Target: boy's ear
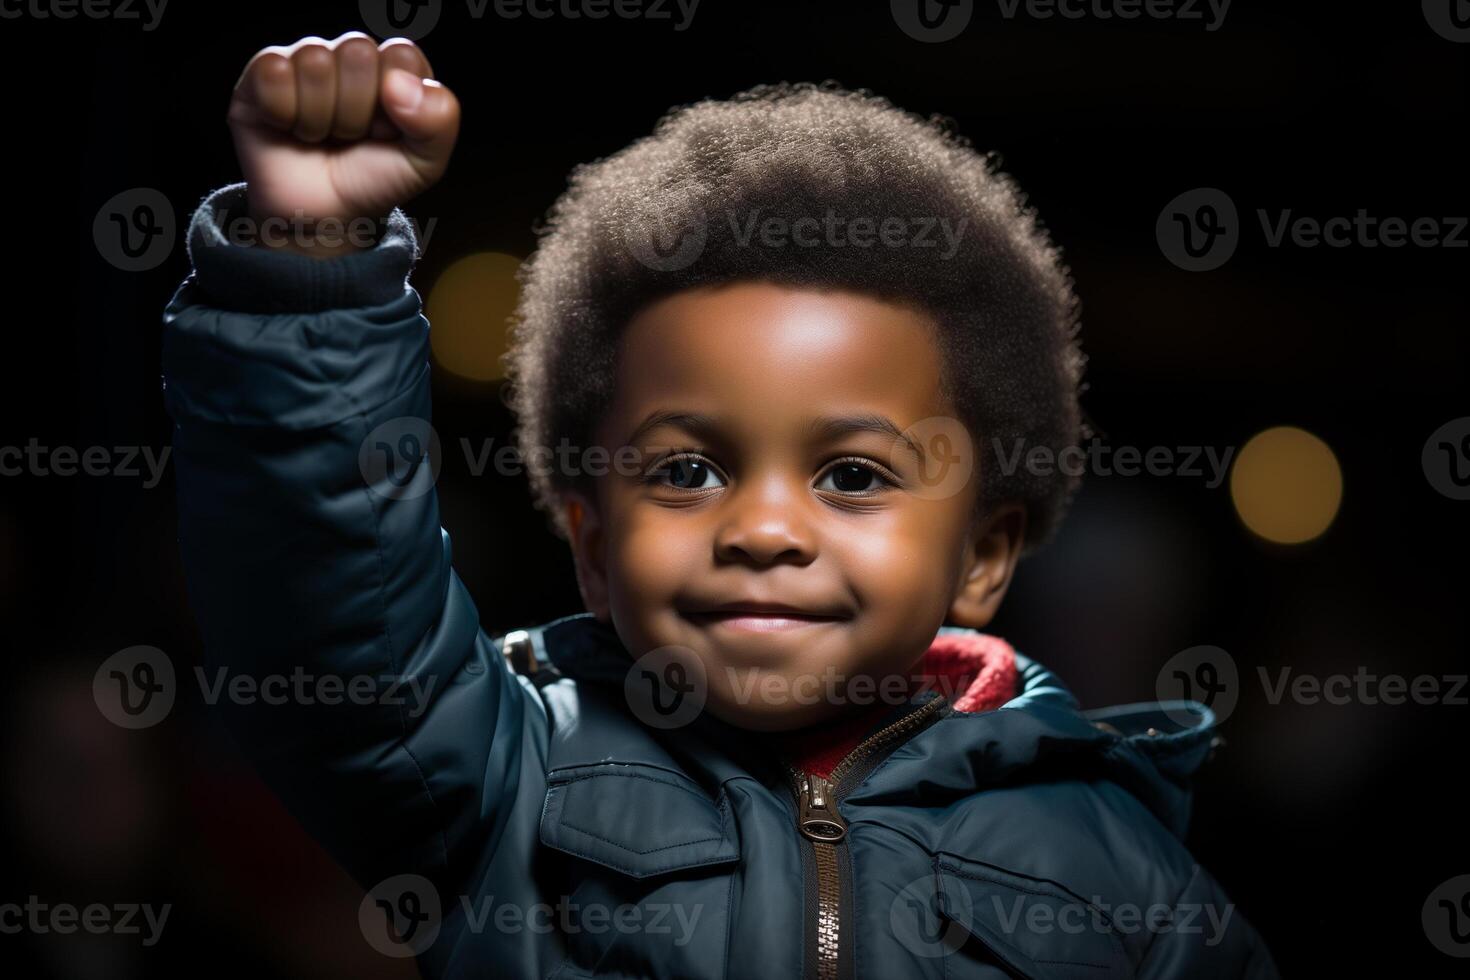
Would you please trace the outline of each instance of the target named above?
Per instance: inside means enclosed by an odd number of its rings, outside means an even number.
[[[958,625],[979,629],[985,627],[994,617],[1009,585],[1023,547],[1027,522],[1025,508],[1018,504],[1001,504],[975,520],[967,545],[959,583],[949,611],[949,618]]]
[[[606,622],[610,620],[610,609],[608,597],[603,528],[597,509],[588,497],[578,492],[566,492],[562,500],[579,589],[585,608],[598,619]]]

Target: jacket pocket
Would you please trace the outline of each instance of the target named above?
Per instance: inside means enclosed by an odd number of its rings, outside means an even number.
[[[610,763],[552,771],[539,830],[541,844],[574,860],[561,860],[555,891],[563,896],[558,922],[568,957],[557,977],[720,978],[725,976],[729,919],[740,849],[729,802],[722,792],[714,799],[689,778],[654,766]]]
[[[1030,878],[953,855],[939,854],[934,858],[937,914],[947,925],[947,944],[954,950],[946,959],[945,977],[993,976],[993,964],[1003,964],[1006,969],[1030,980],[1120,980],[1134,975],[1120,935],[1105,911],[1054,882]]]
[[[730,816],[729,803],[723,792],[714,800],[689,778],[649,766],[626,764],[607,764],[553,772],[540,825],[540,839],[545,845],[634,878],[645,878],[675,871],[737,862],[740,853]]]

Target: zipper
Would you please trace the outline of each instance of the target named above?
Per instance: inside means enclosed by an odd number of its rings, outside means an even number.
[[[795,773],[798,780],[798,830],[808,841],[815,874],[815,903],[812,942],[808,948],[814,955],[817,980],[836,980],[840,959],[842,884],[838,848],[846,838],[847,825],[836,808],[832,782],[815,774]]]
[[[850,856],[846,842],[848,827],[837,806],[843,794],[867,776],[882,758],[882,749],[894,747],[897,739],[915,733],[936,717],[947,701],[938,695],[865,739],[843,758],[827,778],[789,768],[788,775],[797,805],[797,829],[806,846],[804,863],[813,872],[807,876],[807,907],[808,913],[807,962],[814,965],[814,980],[838,980],[844,960],[851,957],[850,924],[844,921],[851,900],[844,900],[850,890]]]

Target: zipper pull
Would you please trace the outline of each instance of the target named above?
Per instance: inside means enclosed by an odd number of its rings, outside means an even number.
[[[832,785],[826,778],[812,774],[802,774],[799,804],[799,828],[803,835],[814,841],[828,843],[840,842],[846,835],[847,825],[838,812],[832,796]]]

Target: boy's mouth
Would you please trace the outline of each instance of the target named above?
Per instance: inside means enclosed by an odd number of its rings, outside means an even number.
[[[725,629],[744,632],[770,632],[799,629],[839,622],[849,617],[833,613],[815,612],[779,603],[736,601],[696,610],[685,611],[684,616],[701,625],[710,625]]]

